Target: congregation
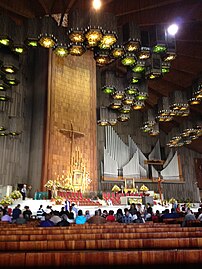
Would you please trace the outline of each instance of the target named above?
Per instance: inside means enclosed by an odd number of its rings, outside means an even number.
[[[62,206],[60,210],[53,209],[51,205],[47,205],[45,209],[41,204],[36,213],[37,214],[33,214],[28,205],[21,209],[21,204],[17,204],[15,208],[11,209],[9,206],[0,207],[0,222],[4,222],[20,224],[25,224],[32,220],[36,220],[37,226],[41,227],[64,226],[68,226],[73,223],[78,224],[92,223],[90,224],[119,223],[144,223],[149,221],[153,221],[155,223],[165,222],[167,220],[178,220],[182,227],[187,226],[187,221],[197,221],[200,227],[202,223],[202,203],[197,212],[193,212],[188,206],[187,208],[185,203],[183,206],[175,205],[170,209],[167,208],[161,212],[158,210],[154,211],[153,207],[148,203],[144,206],[141,204],[137,204],[133,203],[123,209],[119,208],[115,211],[111,208],[108,210],[99,208],[95,210],[94,214],[91,214],[89,210],[85,210],[85,212],[81,209],[76,207],[76,206],[73,202],[70,206],[66,201],[64,206]]]

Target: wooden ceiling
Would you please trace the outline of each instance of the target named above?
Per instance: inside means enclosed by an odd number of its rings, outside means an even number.
[[[175,22],[179,22],[179,31],[176,37],[176,48],[177,56],[171,65],[171,71],[161,78],[149,82],[149,99],[147,102],[147,107],[152,107],[156,105],[159,97],[163,96],[167,96],[172,92],[176,90],[188,91],[192,85],[193,80],[197,79],[202,73],[202,0],[143,0],[102,0],[103,5],[101,11],[112,13],[116,15],[119,27],[130,20],[135,21],[142,29],[149,26],[161,24],[169,24]],[[21,23],[24,19],[43,16],[49,14],[61,14],[62,16],[77,8],[81,9],[84,13],[91,8],[91,0],[17,0],[13,1],[7,0],[0,0],[0,13],[6,13],[14,19],[17,23]],[[160,129],[168,134],[173,127],[179,126],[181,119],[175,119],[172,123],[160,124]],[[202,117],[202,101],[200,105],[191,106],[189,119],[196,117]],[[202,153],[202,137],[192,142],[188,147],[193,150]]]

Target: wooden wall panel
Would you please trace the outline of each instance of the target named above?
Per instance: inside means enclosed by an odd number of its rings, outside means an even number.
[[[50,79],[49,86],[49,107],[47,121],[46,153],[46,173],[44,173],[43,184],[49,179],[53,179],[59,176],[60,178],[64,172],[65,177],[70,175],[71,151],[72,149],[72,158],[77,153],[85,166],[90,178],[92,181],[88,189],[92,191],[97,189],[96,135],[96,66],[91,52],[87,52],[82,57],[69,56],[63,60],[53,54],[50,55],[51,59],[51,72],[49,72]],[[84,134],[84,136],[72,139],[71,132],[65,134],[60,132],[61,129],[70,130],[73,128],[73,131],[77,131]]]

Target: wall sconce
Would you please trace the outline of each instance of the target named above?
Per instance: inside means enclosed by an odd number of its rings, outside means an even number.
[[[25,28],[21,26],[17,25],[15,25],[15,27],[13,29],[13,42],[11,48],[12,51],[17,54],[24,54],[27,50],[27,49],[24,43],[25,39]]]
[[[16,74],[18,72],[19,68],[19,62],[17,56],[12,54],[4,54],[3,56],[3,60],[4,62],[2,66],[1,67],[2,72],[4,72],[6,74]]]
[[[133,22],[129,22],[125,24],[124,24],[122,28],[123,36],[123,41],[125,50],[129,52],[137,52],[140,50],[141,42],[140,30],[138,26]]]
[[[166,42],[166,30],[164,25],[156,25],[151,28],[149,32],[150,41],[150,45],[152,48],[153,53],[161,53],[159,54],[165,53],[167,49]]]
[[[83,20],[83,15],[81,11],[77,9],[78,10],[73,10],[73,11],[69,13],[68,18],[68,26],[69,30],[67,31],[68,35],[69,38],[71,42],[76,43],[80,43],[84,42],[85,38]]]
[[[109,31],[107,30],[103,30],[103,36],[98,45],[100,49],[109,49],[116,43],[117,39],[116,33],[114,32]]]
[[[112,94],[112,98],[115,100],[123,100],[124,96],[124,94],[125,94],[123,90],[117,90]]]
[[[110,56],[110,54],[108,50],[102,50],[97,48],[95,49],[94,50],[94,58],[96,62],[97,65],[102,66],[106,65],[112,62],[113,60]]]
[[[161,122],[167,122],[172,120],[173,119],[172,112],[170,109],[169,102],[169,98],[167,97],[161,97],[160,99],[159,97],[158,104],[158,113],[156,119]],[[174,114],[175,116],[175,113]]]
[[[48,15],[40,19],[41,28],[41,31],[39,37],[39,41],[38,41],[41,46],[48,49],[51,48],[53,48],[56,44],[57,43],[56,32],[57,26],[56,21],[50,16]]]
[[[140,110],[144,108],[145,106],[145,105],[144,101],[140,101],[136,100],[136,102],[135,100],[131,106],[132,109],[135,110]]]
[[[123,45],[116,44],[112,46],[111,53],[112,57],[116,59],[122,58],[125,53],[125,50]]]
[[[175,91],[171,93],[170,98],[170,109],[174,111],[176,116],[188,116],[189,114],[189,106],[186,95],[186,92],[179,91]]]
[[[131,66],[135,65],[136,61],[136,57],[135,54],[131,53],[126,53],[126,55],[125,53],[121,59],[121,63],[125,66]]]
[[[8,85],[13,86],[17,86],[20,82],[16,77],[16,75],[14,74],[7,74],[5,77],[5,81]]]
[[[124,103],[122,104],[128,105],[132,105],[133,103],[134,97],[135,99],[134,95],[127,95],[129,94],[125,95],[125,96],[122,102]]]
[[[98,44],[98,46],[102,49],[111,49],[114,44],[116,43],[118,38],[116,32],[117,34],[117,20],[115,15],[111,13],[103,13],[105,14],[100,14],[99,21],[100,19],[101,25],[103,30],[102,31],[103,35],[101,39]]]
[[[141,127],[141,130],[144,132],[148,133],[152,133],[152,131],[154,136],[155,131],[154,131],[155,129],[157,134],[158,129],[156,125],[156,128],[154,128],[155,124],[156,124],[155,117],[155,113],[153,109],[148,109],[145,113],[144,111],[143,118],[143,127]]]
[[[131,109],[131,106],[129,105],[122,105],[120,109],[119,108],[119,112],[122,114],[125,114],[130,113]]]
[[[124,122],[125,122],[129,120],[130,118],[130,114],[128,113],[124,114],[119,114],[117,118],[119,120],[117,121]]]
[[[14,23],[9,17],[2,14],[0,16],[0,45],[7,46],[11,46],[13,41],[10,34],[11,34],[11,31],[14,25]]]
[[[132,68],[132,71],[136,73],[141,73],[145,71],[145,68],[146,64],[145,60],[137,60],[137,61],[136,65]]]
[[[87,47],[94,47],[98,45],[98,44],[101,40],[103,36],[102,19],[103,14],[91,10],[87,16],[86,22],[85,37],[87,41]]]
[[[202,100],[202,79],[201,77],[199,78],[195,81],[193,82],[192,91],[192,97],[194,97],[194,98]]]
[[[20,135],[21,134],[22,126],[22,122],[21,118],[15,117],[10,117],[9,122],[9,135],[12,137],[16,137]]]
[[[150,136],[158,136],[159,134],[159,124],[157,123],[155,123],[152,127],[151,131],[149,133]]]
[[[64,28],[59,28],[58,31],[58,39],[57,43],[55,47],[53,47],[53,50],[56,55],[60,57],[66,57],[69,53],[69,49],[68,51],[69,46],[67,44],[67,36]]]
[[[0,113],[0,132],[7,130],[8,126],[8,118],[6,114],[7,113],[1,112]]]
[[[117,109],[121,108],[122,104],[121,100],[114,100],[110,103],[109,107],[112,109]]]
[[[147,80],[143,80],[138,86],[139,90],[138,94],[135,96],[135,99],[138,101],[145,101],[148,97],[148,82]]]
[[[0,103],[3,102],[7,102],[11,100],[10,96],[8,95],[6,91],[2,91],[1,93],[0,91]]]
[[[104,93],[109,94],[114,94],[116,90],[115,86],[114,85],[115,80],[116,80],[114,72],[110,70],[104,70],[106,71],[102,72],[101,77],[101,81],[102,89],[101,89]]]
[[[86,50],[83,44],[81,43],[70,43],[69,48],[69,53],[73,56],[80,56],[84,54]]]
[[[111,126],[112,126],[116,125],[118,121],[117,118],[117,113],[110,109],[108,109],[108,121]]]
[[[0,91],[5,91],[9,89],[10,89],[10,87],[7,83],[6,84],[4,80],[0,79]]]
[[[151,57],[151,53],[150,40],[149,31],[145,30],[144,31],[140,31],[141,41],[141,45],[140,49],[138,53],[138,58],[141,60],[145,60],[150,58]]]
[[[130,85],[125,89],[125,93],[129,95],[137,95],[139,91],[137,86],[135,85]]]
[[[143,74],[141,73],[136,72],[132,72],[130,69],[127,73],[127,80],[128,80],[130,84],[140,84],[143,79]]]
[[[161,64],[161,70],[162,74],[165,74],[169,72],[170,70],[170,62],[163,61]]]
[[[162,72],[162,63],[161,65],[162,61],[161,58],[159,54],[152,54],[151,59],[147,60],[145,73],[145,77],[148,79],[154,79],[161,76]]]
[[[28,47],[34,48],[38,47],[38,39],[40,32],[40,19],[38,18],[31,18],[27,20],[26,25],[26,38],[24,42]]]

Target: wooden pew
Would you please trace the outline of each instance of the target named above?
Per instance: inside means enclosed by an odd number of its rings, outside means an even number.
[[[184,249],[188,248],[191,249],[195,249],[202,248],[202,238],[174,238],[161,238],[139,239],[109,239],[81,240],[45,240],[35,241],[37,240],[29,241],[1,241],[0,247],[0,251],[46,251],[51,251],[55,250],[59,251],[86,250],[116,250],[139,249]]]
[[[6,252],[4,253],[0,253],[0,266],[3,268],[14,268],[17,266],[20,268],[27,268],[31,267],[36,268],[57,268],[70,268],[70,266],[75,266],[76,269],[80,266],[98,266],[98,265],[116,268],[117,265],[128,266],[133,266],[144,265],[148,265],[148,269],[153,265],[160,266],[156,268],[161,268],[166,265],[178,265],[180,266],[188,264],[192,265],[198,265],[201,260],[201,250],[197,249],[191,250],[185,249],[179,250],[175,249],[173,250],[147,250],[143,251],[139,250],[125,251],[96,251],[74,251],[70,252],[66,251],[42,252],[30,252],[22,253],[16,252],[10,253]]]
[[[134,239],[155,238],[182,238],[187,237],[185,238],[194,237],[198,237],[198,238],[202,237],[202,232],[198,231],[190,232],[192,231],[186,232],[182,231],[180,232],[174,232],[176,233],[168,232],[146,232],[128,233],[130,232],[124,233],[95,233],[87,234],[83,233],[71,234],[58,233],[52,234],[28,234],[24,235],[22,234],[4,235],[0,235],[0,242],[3,241],[24,241],[53,240],[79,240],[86,239],[84,240],[101,239]]]

